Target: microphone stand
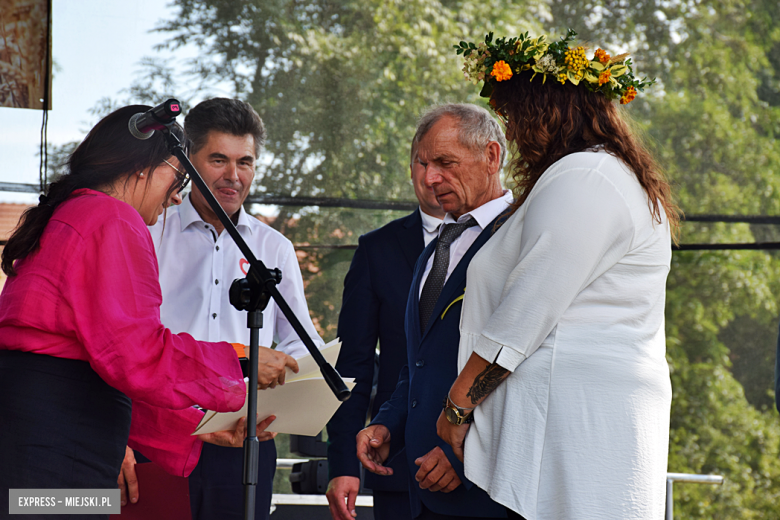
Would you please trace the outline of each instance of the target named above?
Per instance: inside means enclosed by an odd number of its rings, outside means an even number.
[[[350,396],[350,391],[336,370],[324,358],[276,287],[281,280],[281,272],[277,269],[269,270],[262,262],[256,258],[232,222],[188,158],[180,141],[174,133],[169,130],[170,123],[158,129],[164,134],[169,150],[181,163],[222,224],[251,266],[245,279],[235,279],[229,290],[231,304],[239,310],[248,310],[247,325],[250,330],[249,379],[248,391],[247,434],[243,447],[244,451],[245,520],[253,520],[255,516],[257,478],[259,462],[259,442],[256,436],[256,429],[250,426],[256,424],[259,335],[259,329],[263,326],[262,312],[272,297],[306,347],[319,367],[324,379],[339,401],[346,401]]]

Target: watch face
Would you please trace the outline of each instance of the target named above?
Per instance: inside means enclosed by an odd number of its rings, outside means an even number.
[[[445,409],[445,415],[450,423],[456,425],[460,425],[461,419],[458,415],[456,410],[449,407]]]

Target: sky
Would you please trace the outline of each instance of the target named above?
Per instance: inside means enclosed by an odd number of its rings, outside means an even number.
[[[150,32],[162,20],[172,20],[174,11],[165,0],[53,0],[52,15],[52,52],[56,65],[52,93],[52,109],[49,113],[48,138],[50,144],[59,144],[82,139],[95,121],[88,111],[103,97],[119,97],[121,91],[132,83],[135,74],[139,74],[141,57],[155,55],[154,45],[163,41],[166,35]],[[0,107],[0,182],[8,182],[38,184],[40,138],[42,111]],[[0,202],[37,202],[37,194],[19,194],[0,191]]]

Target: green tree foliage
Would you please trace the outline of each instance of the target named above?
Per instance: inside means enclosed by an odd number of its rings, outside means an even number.
[[[163,53],[194,43],[202,52],[182,77],[187,97],[200,98],[220,87],[254,104],[268,126],[269,141],[259,169],[257,191],[271,194],[376,199],[413,199],[408,177],[409,145],[416,119],[427,105],[448,101],[478,101],[476,88],[464,81],[452,45],[461,40],[480,40],[490,30],[500,36],[545,31],[556,37],[571,26],[582,40],[616,53],[631,50],[638,75],[658,78],[658,85],[626,107],[671,178],[681,207],[689,214],[780,214],[780,29],[777,0],[558,0],[517,2],[446,0],[177,0],[178,20],[160,27],[171,35]],[[675,487],[676,518],[778,518],[780,491],[779,432],[771,388],[780,283],[780,256],[771,252],[675,252],[667,292],[668,355],[674,388],[669,471],[722,474],[727,480],[722,488],[682,483]],[[357,236],[386,222],[401,213],[283,207],[274,225],[299,244],[355,244]],[[343,250],[307,250],[300,254],[311,308],[325,335],[332,338],[340,303],[340,287],[351,253]],[[775,227],[684,222],[681,240],[686,243],[780,241],[780,232]],[[158,61],[149,60],[149,80],[129,92],[134,98],[178,87]]]
[[[418,116],[430,104],[476,98],[471,85],[463,81],[458,58],[451,52],[452,42],[478,34],[489,26],[510,33],[540,28],[534,13],[545,13],[533,3],[507,6],[497,0],[483,2],[407,0],[260,0],[244,2],[180,0],[178,23],[161,26],[172,35],[166,49],[174,51],[183,45],[196,44],[203,54],[190,64],[187,78],[206,89],[217,80],[254,105],[266,124],[269,137],[257,178],[257,192],[279,195],[415,200],[409,179],[410,144]],[[296,243],[355,244],[358,236],[404,214],[399,212],[351,211],[282,207],[274,225]],[[352,254],[341,250],[310,250],[303,261],[312,306],[326,335],[334,334],[341,297],[340,287]],[[149,61],[155,82],[133,91],[167,90],[176,83],[156,61]]]
[[[267,163],[260,168],[259,190],[275,194],[390,199],[413,199],[408,179],[409,145],[418,115],[430,104],[466,98],[474,92],[461,78],[457,59],[451,51],[452,39],[469,35],[476,28],[496,26],[511,32],[539,26],[531,21],[531,6],[505,8],[496,0],[475,4],[460,1],[434,2],[419,0],[356,0],[254,1],[246,2],[181,0],[180,24],[165,29],[172,33],[170,48],[193,42],[215,59],[201,60],[192,72],[204,80],[214,76],[229,80],[238,96],[245,96],[263,116],[269,135]]]

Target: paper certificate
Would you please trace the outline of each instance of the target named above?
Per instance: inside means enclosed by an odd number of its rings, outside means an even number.
[[[316,435],[322,430],[341,404],[330,389],[320,372],[315,360],[309,354],[298,359],[299,373],[295,374],[288,367],[285,384],[272,389],[257,390],[257,401],[258,423],[272,414],[277,419],[268,427],[268,431],[282,433],[312,436]],[[248,404],[246,401],[241,411],[227,413],[207,412],[192,435],[235,429],[239,419],[246,416]],[[331,365],[335,365],[341,344],[338,338],[319,349],[323,356]],[[355,385],[353,378],[343,378],[350,391]]]

